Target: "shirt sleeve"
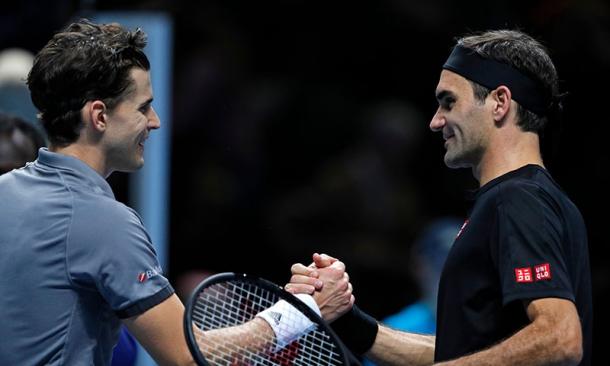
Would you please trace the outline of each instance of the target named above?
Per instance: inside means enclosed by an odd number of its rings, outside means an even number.
[[[574,301],[574,296],[562,243],[564,235],[563,221],[559,210],[550,197],[537,185],[526,182],[518,181],[501,188],[498,203],[497,240],[498,270],[502,288],[504,304],[517,300],[551,297],[565,298]]]
[[[142,313],[160,303],[175,292],[164,275],[149,235],[145,229],[139,216],[131,209],[115,201],[98,203],[94,208],[89,205],[76,205],[80,210],[74,214],[67,246],[67,261],[68,275],[74,285],[86,290],[97,291],[120,318],[131,317]]]

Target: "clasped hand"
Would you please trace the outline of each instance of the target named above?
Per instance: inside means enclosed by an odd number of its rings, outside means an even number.
[[[294,264],[291,268],[292,275],[290,281],[285,287],[286,290],[294,294],[303,293],[312,295],[320,309],[323,319],[329,322],[333,321],[351,309],[355,301],[355,298],[352,293],[353,289],[344,263],[328,255],[315,253],[313,256],[313,261],[308,267],[300,263]]]

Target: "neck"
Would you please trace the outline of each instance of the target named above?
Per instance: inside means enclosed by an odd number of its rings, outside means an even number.
[[[473,173],[475,177],[479,182],[479,186],[482,186],[494,179],[509,172],[530,164],[540,165],[544,167],[540,151],[538,134],[531,132],[519,132],[512,138],[507,138],[503,136],[490,142],[490,146],[477,166],[473,167]]]
[[[63,147],[51,146],[50,145],[49,150],[56,153],[62,154],[76,158],[82,161],[93,169],[104,178],[107,178],[111,173],[107,167],[106,160],[103,154],[98,147],[92,145],[82,144],[77,142]]]

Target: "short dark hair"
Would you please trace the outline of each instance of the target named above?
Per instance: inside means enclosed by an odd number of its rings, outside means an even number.
[[[95,24],[85,19],[81,19],[57,33],[53,37],[36,56],[27,81],[33,103],[39,110],[39,116],[52,145],[66,146],[77,140],[82,126],[80,110],[89,100],[102,100],[109,109],[113,109],[121,100],[133,90],[132,80],[128,72],[135,67],[149,71],[150,64],[143,50],[146,45],[146,34],[139,29],[131,32],[118,24]]]
[[[558,76],[554,65],[545,47],[532,37],[518,30],[495,30],[469,35],[458,39],[456,44],[474,51],[484,58],[490,59],[510,65],[526,76],[537,82],[550,97],[550,99],[556,99],[559,93],[558,88]],[[523,131],[531,131],[539,133],[548,122],[548,115],[539,115],[519,105],[517,110],[518,124]],[[477,100],[483,101],[491,91],[489,89],[475,82],[470,81],[473,87],[474,95]]]

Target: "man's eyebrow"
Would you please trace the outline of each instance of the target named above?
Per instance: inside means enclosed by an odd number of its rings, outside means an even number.
[[[144,102],[140,104],[140,107],[143,107],[149,105],[153,102],[153,98],[152,97],[150,98]]]
[[[441,90],[436,93],[436,98],[439,102],[448,97],[453,97],[454,99],[454,95],[451,91],[447,90]]]

